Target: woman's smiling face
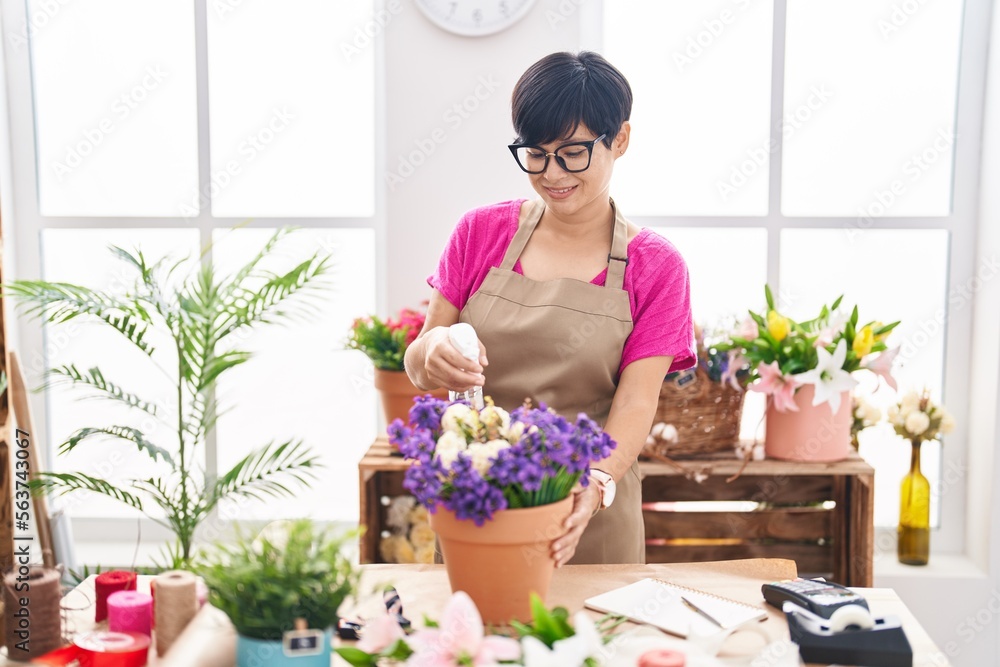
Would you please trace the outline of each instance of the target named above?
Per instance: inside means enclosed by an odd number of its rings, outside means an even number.
[[[566,172],[555,158],[550,157],[545,172],[528,175],[533,187],[549,208],[560,217],[570,217],[583,211],[594,204],[606,206],[609,195],[609,188],[615,160],[623,153],[628,142],[629,124],[625,122],[609,147],[602,140],[594,144],[589,167],[583,172]],[[553,153],[560,147],[570,143],[594,141],[596,134],[581,123],[570,136],[559,141],[541,145],[541,149],[548,153]],[[584,145],[579,150],[587,151]]]

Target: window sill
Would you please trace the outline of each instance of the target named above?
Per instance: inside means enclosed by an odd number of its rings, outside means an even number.
[[[911,566],[900,563],[894,556],[878,559],[874,565],[874,586],[879,587],[896,587],[897,582],[913,579],[972,579],[979,578],[986,579],[990,576],[983,570],[970,558],[961,554],[931,554],[929,564],[922,566]]]

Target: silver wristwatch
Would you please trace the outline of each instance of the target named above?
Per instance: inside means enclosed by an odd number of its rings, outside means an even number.
[[[616,484],[613,477],[608,473],[604,471],[592,468],[589,473],[590,478],[596,485],[600,495],[601,500],[599,509],[606,509],[611,506],[615,498],[616,492]]]

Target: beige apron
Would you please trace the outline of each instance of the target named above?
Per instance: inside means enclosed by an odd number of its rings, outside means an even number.
[[[476,293],[471,296],[459,319],[472,325],[485,345],[490,363],[485,372],[484,394],[493,398],[497,405],[509,410],[516,408],[529,396],[535,405],[542,402],[571,420],[582,411],[604,426],[614,397],[624,344],[633,327],[628,293],[622,288],[627,259],[628,229],[624,218],[611,201],[614,217],[614,228],[606,282],[604,287],[569,278],[540,282],[516,273],[513,268],[544,212],[544,202],[536,201],[522,204],[518,228],[499,267],[492,268]],[[622,479],[617,481],[617,496],[611,507],[592,518],[578,546],[572,563],[643,563],[645,550],[638,465],[635,461]]]

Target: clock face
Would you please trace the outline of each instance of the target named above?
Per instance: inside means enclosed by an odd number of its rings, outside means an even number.
[[[496,33],[511,26],[526,15],[536,0],[414,0],[416,4],[430,20],[443,29],[463,36],[481,36]]]

